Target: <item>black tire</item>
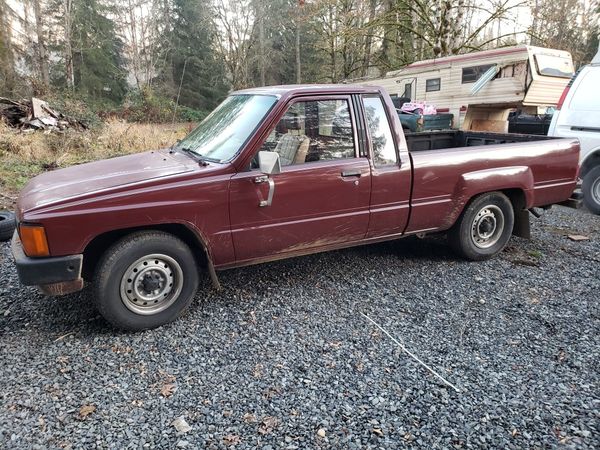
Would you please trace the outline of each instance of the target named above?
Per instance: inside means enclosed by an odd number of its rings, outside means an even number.
[[[174,320],[180,316],[191,303],[197,290],[199,279],[198,269],[193,253],[183,241],[168,233],[156,231],[135,232],[123,238],[108,249],[102,257],[97,266],[94,278],[95,301],[98,309],[105,319],[117,328],[130,331],[139,331],[158,327]]]
[[[583,200],[585,205],[593,214],[600,215],[600,166],[597,166],[592,169],[584,176],[582,184]]]
[[[13,235],[16,226],[16,222],[15,218],[14,213],[7,211],[2,211],[0,214],[0,241],[6,241],[11,239]]]
[[[504,249],[510,239],[514,224],[514,211],[510,200],[502,192],[493,192],[480,195],[474,198],[465,209],[455,224],[448,233],[448,241],[455,252],[466,259],[477,261],[488,259],[496,255]],[[489,238],[485,238],[489,233]]]

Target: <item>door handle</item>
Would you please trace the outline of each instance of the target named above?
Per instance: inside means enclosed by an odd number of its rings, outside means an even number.
[[[263,176],[258,176],[254,178],[254,182],[255,184],[259,184],[263,183],[268,182],[269,179],[267,175],[261,175]]]
[[[362,174],[360,169],[356,169],[354,170],[342,171],[341,176],[344,177],[351,177],[353,176],[360,177],[361,175]]]
[[[265,182],[267,182],[269,186],[268,197],[267,195],[267,200],[261,200],[259,203],[259,207],[264,207],[273,205],[272,204],[273,198],[275,190],[275,184],[273,179],[269,177],[265,177],[264,183]],[[259,182],[262,183],[263,181]]]

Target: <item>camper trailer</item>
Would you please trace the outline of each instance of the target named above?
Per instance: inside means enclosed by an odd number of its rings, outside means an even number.
[[[572,59],[569,52],[525,45],[515,46],[415,62],[397,71],[389,72],[384,78],[368,80],[362,83],[380,85],[393,97],[404,97],[416,101],[430,103],[437,107],[438,112],[448,112],[454,114],[454,125],[463,129],[505,132],[508,126],[507,118],[511,109],[517,108],[527,113],[534,114],[544,113],[546,109],[557,104],[561,94],[574,72]]]

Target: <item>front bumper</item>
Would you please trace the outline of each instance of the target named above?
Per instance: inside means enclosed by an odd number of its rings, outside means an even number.
[[[38,285],[43,292],[49,295],[57,295],[80,290],[83,286],[83,280],[81,276],[83,261],[83,255],[81,254],[56,257],[32,258],[26,256],[24,252],[17,232],[15,231],[11,244],[12,253],[14,258],[19,278],[22,284],[29,286]]]

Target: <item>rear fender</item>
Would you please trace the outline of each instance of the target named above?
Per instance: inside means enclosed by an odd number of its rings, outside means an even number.
[[[530,208],[533,204],[533,197],[534,179],[530,168],[526,166],[513,166],[481,170],[466,173],[461,176],[457,184],[454,195],[455,201],[454,207],[448,217],[448,227],[454,224],[471,198],[483,193],[497,191],[513,190],[517,189],[523,192],[525,201],[525,209]]]

